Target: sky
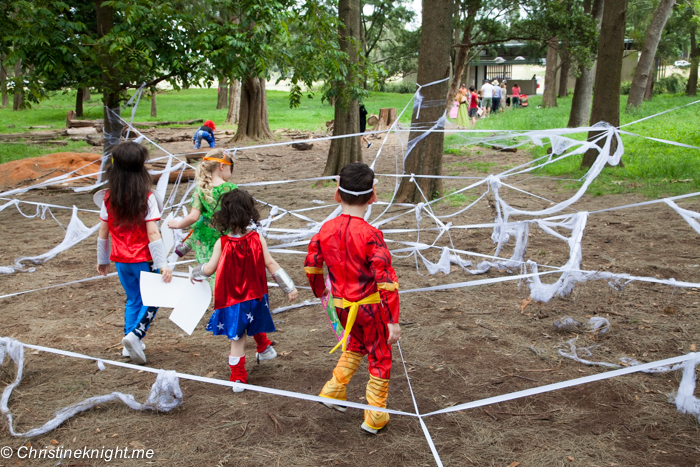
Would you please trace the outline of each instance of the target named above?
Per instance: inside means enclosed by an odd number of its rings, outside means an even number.
[[[407,29],[413,30],[417,29],[421,23],[422,0],[411,0],[411,9],[417,13],[415,20],[411,23],[407,25]]]

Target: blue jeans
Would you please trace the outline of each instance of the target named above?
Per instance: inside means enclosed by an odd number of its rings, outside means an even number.
[[[209,143],[210,148],[215,148],[215,139],[212,133],[202,130],[197,130],[194,135],[193,139],[194,143],[194,148],[199,150],[201,143],[202,138]]]
[[[515,108],[519,108],[519,97],[512,97],[512,107]]]
[[[143,337],[154,318],[158,308],[156,307],[148,307],[143,305],[140,290],[140,275],[142,271],[151,272],[150,263],[146,262],[132,263],[122,263],[116,262],[115,264],[120,281],[126,293],[124,334],[126,335],[133,331],[139,338]]]

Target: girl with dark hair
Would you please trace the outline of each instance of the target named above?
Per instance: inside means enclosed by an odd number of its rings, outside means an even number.
[[[109,273],[110,260],[114,261],[120,281],[126,293],[124,337],[122,341],[124,348],[123,354],[138,364],[146,364],[145,346],[141,341],[155,316],[157,308],[143,306],[140,291],[140,276],[142,271],[160,270],[166,283],[172,280],[172,272],[167,264],[165,248],[156,222],[162,217],[160,203],[155,192],[150,191],[151,178],[144,164],[149,156],[145,146],[132,142],[123,142],[112,148],[112,166],[109,172],[109,188],[103,194],[100,216],[101,220],[97,244],[97,272],[105,276]],[[110,249],[109,236],[113,241]]]
[[[231,341],[228,360],[231,372],[230,381],[247,384],[247,373],[245,369],[245,349],[246,335],[254,336],[260,333],[275,332],[275,327],[269,310],[266,268],[291,302],[297,298],[298,293],[292,280],[270,255],[264,238],[254,230],[248,231],[250,224],[257,225],[260,217],[252,197],[247,191],[235,189],[220,197],[220,208],[212,217],[213,226],[223,235],[215,244],[209,263],[196,266],[191,273],[191,280],[204,280],[216,272],[214,295],[214,310],[206,329],[216,335],[226,335]],[[245,389],[237,384],[232,392],[241,392]]]
[[[196,169],[195,175],[196,187],[192,196],[191,210],[185,218],[180,220],[172,220],[167,223],[170,228],[181,229],[192,226],[191,237],[174,251],[180,256],[184,256],[189,249],[194,248],[197,263],[204,264],[211,258],[215,243],[221,235],[212,224],[212,217],[218,209],[220,198],[226,193],[237,188],[235,183],[228,182],[232,175],[233,165],[233,159],[228,152],[222,149],[213,149],[208,152]],[[276,358],[277,354],[273,346],[273,342],[268,339],[266,333],[259,333],[254,336],[256,343],[256,358],[258,362]],[[211,277],[209,281],[213,292],[216,277]]]

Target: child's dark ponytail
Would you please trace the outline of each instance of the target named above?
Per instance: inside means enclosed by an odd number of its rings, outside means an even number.
[[[109,172],[109,196],[110,210],[114,216],[114,221],[119,225],[132,225],[144,220],[147,212],[148,200],[148,195],[152,182],[151,177],[144,165],[148,157],[148,151],[146,147],[134,142],[122,142],[112,148],[112,167]]]
[[[244,235],[248,226],[252,223],[257,225],[260,219],[260,215],[255,205],[255,200],[247,191],[239,189],[235,189],[226,193],[220,198],[218,203],[219,209],[212,217],[212,225],[223,235],[230,233]]]

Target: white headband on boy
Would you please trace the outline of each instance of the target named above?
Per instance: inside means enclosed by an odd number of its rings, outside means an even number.
[[[339,185],[340,177],[335,175],[335,179],[338,184],[337,188],[341,191],[348,194],[356,196],[359,196],[371,193],[374,191],[374,186],[378,183],[378,179],[375,178],[373,181],[373,187],[367,190],[360,192],[351,191],[343,188]]]

